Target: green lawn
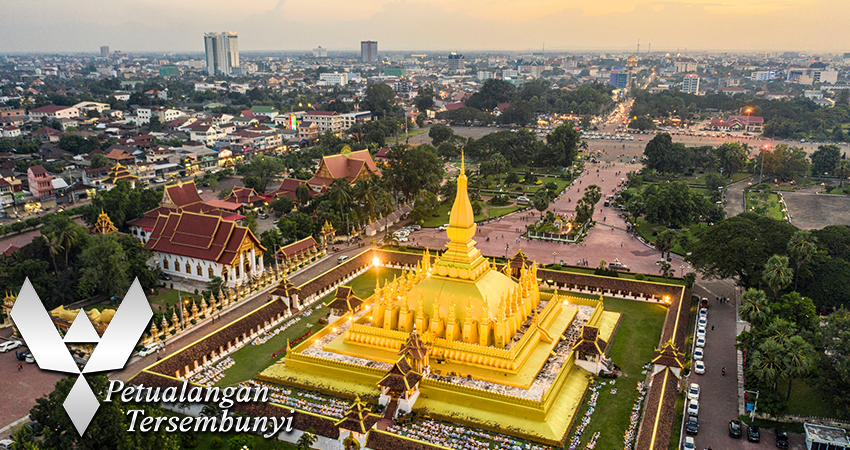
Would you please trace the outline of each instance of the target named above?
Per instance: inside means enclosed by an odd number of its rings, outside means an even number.
[[[609,355],[615,364],[621,367],[623,374],[618,378],[613,386],[607,385],[600,390],[595,411],[582,435],[580,449],[584,446],[596,431],[601,432],[596,449],[614,449],[623,447],[623,436],[628,428],[631,411],[638,396],[637,383],[646,379],[642,366],[650,362],[652,354],[658,344],[667,309],[662,305],[620,299],[604,298],[603,302],[606,310],[622,312],[621,324],[610,348]],[[578,417],[582,417],[587,409],[584,405],[580,410]],[[615,396],[610,393],[612,386],[618,389]],[[572,438],[575,430],[571,430],[567,440]],[[610,380],[598,379],[607,383]]]
[[[405,141],[407,138],[417,136],[423,134],[428,133],[430,129],[428,128],[421,128],[419,129],[409,130],[409,132],[405,134],[401,134],[397,137],[399,142]],[[392,137],[387,140],[388,143],[390,140],[394,141],[396,140]]]
[[[817,417],[834,418],[838,417],[837,407],[831,394],[822,390],[816,385],[816,381],[810,382],[806,380],[795,379],[792,383],[792,389],[790,398],[788,402],[788,412],[796,415]],[[787,392],[787,383],[780,389],[783,393]]]
[[[657,237],[653,232],[658,232],[664,227],[661,225],[649,222],[644,219],[638,219],[637,222],[638,226],[637,227],[638,233],[649,243],[654,243]],[[707,227],[708,225],[704,223],[699,223],[697,224],[693,224],[685,228],[686,230],[696,231],[697,229]],[[676,254],[683,256],[685,252],[683,248],[677,243],[671,251]]]
[[[436,228],[449,222],[449,216],[454,200],[440,203],[434,215],[425,220],[422,225],[423,228]],[[482,200],[482,214],[479,214],[474,217],[475,222],[480,222],[492,218],[508,214],[521,208],[520,206],[512,206],[487,208],[486,203]]]
[[[843,187],[829,187],[825,190],[820,192],[821,194],[840,195],[850,195],[850,186]]]
[[[490,218],[494,218],[503,216],[509,214],[522,208],[521,206],[510,206],[506,207],[494,207],[486,209],[486,216]]]
[[[685,283],[679,278],[672,278],[665,280],[656,274],[644,274],[645,278],[639,281],[655,282],[679,285],[684,285]],[[562,266],[562,269],[553,269],[568,272],[593,275],[595,271],[595,268],[582,267],[576,266]],[[637,273],[627,272],[619,272],[619,278],[626,279],[635,279]],[[588,298],[598,299],[598,296],[588,296]],[[583,295],[578,293],[574,293],[570,295],[578,296]],[[552,269],[547,264],[546,269]]]
[[[747,192],[746,197],[747,206],[748,210],[754,212],[779,220],[784,220],[785,216],[780,203],[778,194],[763,192],[759,193]]]
[[[684,177],[690,184],[697,185],[706,185],[706,179],[710,174],[719,172],[709,172],[704,174],[699,174],[698,176],[690,177]],[[728,178],[724,177],[729,184],[742,180],[753,175],[751,173],[743,172],[740,172],[733,174],[731,181],[728,181]]]
[[[685,400],[685,391],[678,393],[675,409],[675,417],[673,423],[673,430],[671,439],[668,445],[668,450],[677,450],[681,436],[682,429],[680,425],[683,420]]]
[[[253,345],[249,344],[231,354],[235,364],[226,371],[226,375],[216,384],[220,386],[233,385],[251,379],[284,356],[282,352],[272,359],[271,355],[285,349],[287,340],[293,341],[303,335],[307,330],[318,331],[323,325],[318,323],[319,319],[327,315],[330,311],[326,306],[315,308],[312,313],[261,345]],[[380,279],[382,285],[385,280],[390,280],[402,272],[397,269],[378,267],[370,270],[345,285],[354,288],[355,295],[361,298],[365,298],[371,295],[374,291],[376,280]],[[336,292],[331,292],[314,305],[330,302]]]
[[[174,289],[170,289],[156,296],[149,297],[149,301],[151,304],[160,306],[165,309],[175,306],[178,302],[178,290]],[[179,291],[183,299],[194,297],[197,297],[192,293],[183,291]]]

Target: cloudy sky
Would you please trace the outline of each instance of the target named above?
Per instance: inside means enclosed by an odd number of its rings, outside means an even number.
[[[240,51],[304,51],[320,45],[332,51],[358,51],[360,40],[378,40],[379,51],[406,50],[539,50],[545,45],[546,50],[632,50],[639,40],[643,51],[651,43],[653,51],[793,51],[850,52],[850,0],[473,0],[134,0],[0,0],[0,52],[54,51],[61,52],[95,52],[102,45],[127,52],[154,51],[202,51],[204,31],[238,31]]]

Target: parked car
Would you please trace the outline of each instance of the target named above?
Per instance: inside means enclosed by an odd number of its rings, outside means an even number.
[[[760,441],[760,431],[759,427],[754,425],[750,425],[748,428],[747,437],[748,442],[759,443]]]
[[[524,196],[521,196],[517,198],[517,201],[522,202],[530,202],[532,201],[528,198]]]
[[[0,440],[0,450],[7,450],[11,449],[13,444],[14,444],[14,441],[10,439],[2,439],[4,440]]]
[[[686,424],[686,434],[697,434],[699,429],[698,416],[688,416]]]
[[[404,243],[409,241],[410,240],[406,237],[400,237],[398,240],[399,243]]]
[[[707,318],[707,309],[705,308],[701,308],[699,312],[699,317],[702,318]]]
[[[693,359],[697,361],[702,361],[704,358],[704,353],[702,348],[698,348],[694,350],[693,355]]]
[[[687,408],[687,414],[691,416],[698,416],[699,408],[699,402],[696,400],[689,400],[689,402]]]
[[[698,320],[698,326],[704,328],[708,327],[707,326],[707,318],[705,317],[700,317]]]
[[[414,231],[417,231],[421,229],[421,226],[416,224],[412,225],[411,224],[408,228]]]
[[[742,438],[742,425],[741,421],[737,419],[734,419],[729,421],[728,432],[730,437],[735,438]]]
[[[775,438],[775,447],[785,449],[789,448],[789,440],[787,432],[782,429],[778,428],[774,430]]]
[[[438,231],[445,231],[448,227],[449,226],[448,224],[444,224],[438,228]]]
[[[161,273],[159,277],[162,281],[163,280],[167,281],[172,279],[170,275],[163,273]]]
[[[154,353],[158,350],[159,346],[158,344],[153,344],[148,346],[144,346],[138,353],[139,357],[144,357]]]
[[[700,307],[703,308],[708,308],[709,304],[708,298],[703,297],[700,302]]]
[[[688,390],[688,397],[690,400],[694,400],[698,401],[699,400],[700,390],[700,385],[696,383],[691,383]]]
[[[694,438],[690,436],[686,436],[682,448],[684,450],[695,450],[696,448]]]
[[[260,215],[260,219],[268,219],[269,217],[270,216],[266,213],[264,213]]]
[[[703,340],[706,336],[706,328],[704,327],[699,327],[697,330],[696,334],[697,338],[703,338]]]
[[[344,256],[340,256],[338,259],[338,264],[340,264],[344,262],[349,259],[349,256],[345,255]]]
[[[700,360],[694,362],[694,372],[697,374],[701,375],[705,374],[706,369],[704,361]]]
[[[0,344],[0,352],[4,353],[14,349],[22,346],[22,342],[18,340],[10,340]]]
[[[698,337],[696,341],[696,347],[701,348],[705,347],[706,342],[704,337]]]
[[[15,352],[16,358],[21,361],[25,361],[27,357],[31,354],[30,350],[26,349],[19,352]]]

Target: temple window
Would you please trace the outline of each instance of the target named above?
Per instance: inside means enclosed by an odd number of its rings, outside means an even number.
[[[196,268],[196,271],[198,276],[203,276],[203,272],[201,267],[199,263]]]
[[[190,265],[187,261],[185,264],[185,269],[187,274],[191,274],[191,270]]]
[[[163,269],[168,270],[169,270],[169,263],[167,259],[163,259]]]
[[[214,274],[214,270],[212,266],[211,265],[208,269],[208,274],[209,278],[213,278],[215,276]]]

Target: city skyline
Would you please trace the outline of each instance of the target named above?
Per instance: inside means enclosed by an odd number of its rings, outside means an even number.
[[[143,5],[121,5],[105,2],[95,8],[77,11],[64,3],[47,0],[36,5],[18,0],[8,0],[3,8],[9,13],[0,18],[0,52],[97,52],[101,45],[126,52],[203,52],[196,36],[213,29],[242,31],[240,46],[241,51],[308,51],[319,45],[331,51],[357,51],[361,39],[381,41],[381,52],[427,49],[431,51],[539,51],[544,47],[550,51],[633,51],[639,41],[643,51],[651,43],[655,51],[728,52],[775,51],[842,52],[850,34],[841,19],[850,14],[850,4],[836,0],[790,0],[780,3],[757,0],[725,1],[692,0],[659,2],[636,0],[607,0],[586,4],[531,0],[518,4],[506,1],[490,3],[479,0],[457,4],[443,0],[403,3],[376,0],[355,5],[334,1],[314,5],[282,1],[262,0],[238,7],[217,1],[177,6],[157,0],[152,0]],[[32,33],[32,23],[40,24],[39,33]],[[96,17],[88,13],[91,9],[100,12]]]

